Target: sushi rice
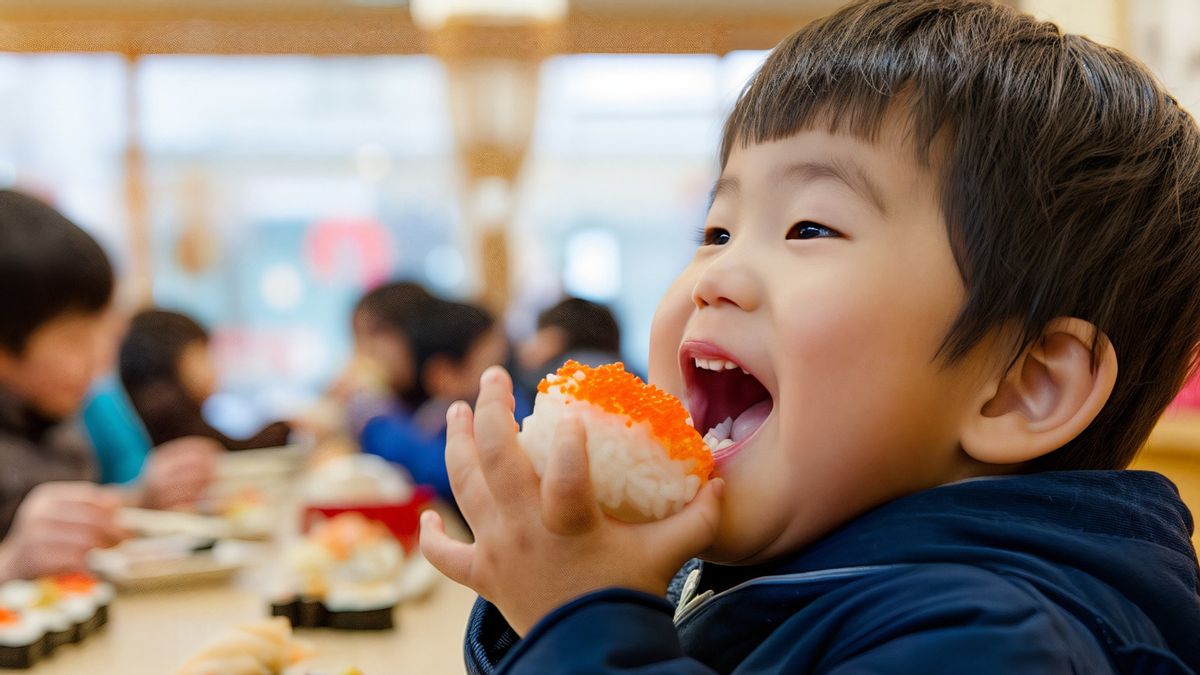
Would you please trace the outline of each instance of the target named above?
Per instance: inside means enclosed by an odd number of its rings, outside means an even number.
[[[585,430],[591,482],[603,512],[627,522],[646,522],[664,518],[683,509],[712,474],[713,462],[710,448],[692,426],[686,410],[676,398],[628,373],[620,363],[589,367],[570,360],[555,373],[548,375],[539,385],[533,413],[524,420],[518,439],[538,475],[543,477],[558,423],[568,409],[575,410]]]

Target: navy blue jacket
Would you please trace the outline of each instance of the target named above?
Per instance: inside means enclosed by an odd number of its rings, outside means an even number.
[[[624,589],[599,590],[558,608],[518,640],[495,607],[479,599],[467,626],[466,659],[471,673],[755,673],[1040,675],[1053,673],[1186,675],[1200,673],[1200,602],[1196,554],[1190,539],[1192,519],[1172,483],[1158,474],[1135,471],[1077,471],[964,481],[904,497],[869,512],[790,557],[759,566],[738,568],[693,562],[683,572],[699,571],[699,596],[672,583],[672,600],[679,603],[680,616],[668,600]]]

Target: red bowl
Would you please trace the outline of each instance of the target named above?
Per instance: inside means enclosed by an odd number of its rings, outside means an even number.
[[[310,504],[306,506],[301,523],[302,532],[307,532],[316,522],[347,512],[355,512],[385,525],[401,544],[406,552],[410,553],[417,548],[420,527],[419,523],[420,513],[430,506],[434,494],[432,489],[422,486],[416,486],[412,498],[406,503],[368,503]]]

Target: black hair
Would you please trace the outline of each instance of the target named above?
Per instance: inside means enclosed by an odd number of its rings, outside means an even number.
[[[423,310],[413,323],[409,335],[410,344],[414,360],[414,387],[403,397],[414,410],[430,398],[423,385],[423,373],[432,360],[441,356],[459,364],[467,357],[472,347],[496,324],[491,314],[478,306],[435,298],[422,306]]]
[[[571,297],[563,300],[539,314],[537,322],[538,330],[553,327],[562,331],[566,339],[565,351],[583,350],[607,352],[615,354],[620,353],[620,331],[619,326],[611,310],[603,305],[583,299]]]
[[[207,343],[209,338],[207,331],[196,321],[190,317],[180,313],[158,309],[141,311],[134,316],[120,348],[119,359],[119,374],[125,389],[132,394],[150,385],[162,382],[181,384],[179,368],[180,359],[188,346],[198,342]]]
[[[385,283],[365,293],[356,304],[354,310],[355,315],[365,314],[380,326],[404,330],[415,315],[419,314],[422,307],[429,304],[435,299],[423,285],[413,281],[402,280]]]
[[[110,304],[115,284],[114,273],[108,257],[95,239],[52,207],[28,195],[10,190],[0,190],[0,288],[4,289],[0,296],[0,347],[17,356],[23,352],[30,337],[39,327],[60,316],[74,312],[89,314],[101,311]]]
[[[788,37],[772,53],[742,93],[725,125],[720,157],[723,168],[733,148],[783,138],[817,127],[874,141],[889,113],[900,112],[920,163],[933,168],[940,180],[940,205],[966,294],[965,304],[936,357],[953,363],[995,331],[1015,328],[1011,365],[1055,317],[1080,317],[1098,328],[1094,351],[1106,335],[1117,355],[1120,371],[1108,402],[1087,430],[1061,448],[1030,464],[1029,469],[1105,469],[1126,467],[1192,369],[1200,331],[1200,137],[1195,122],[1140,64],[1128,56],[997,3],[978,0],[892,0],[854,3]]]

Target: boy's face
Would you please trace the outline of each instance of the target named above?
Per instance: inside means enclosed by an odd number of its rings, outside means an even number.
[[[457,362],[445,356],[434,357],[426,367],[426,380],[425,385],[430,395],[447,401],[459,399],[474,400],[479,396],[480,378],[485,370],[494,365],[503,364],[508,354],[508,343],[504,332],[496,327],[492,327],[479,336],[471,346],[462,360]]]
[[[756,562],[793,551],[868,509],[890,499],[979,472],[959,446],[959,429],[973,411],[995,355],[982,346],[952,365],[934,357],[966,297],[936,198],[937,182],[894,126],[886,126],[876,143],[820,131],[803,132],[783,140],[734,149],[721,176],[706,223],[705,243],[660,303],[652,328],[650,379],[685,400],[701,434],[731,416],[733,446],[716,453],[718,472],[727,483],[718,540],[704,557],[720,562]],[[730,360],[740,367],[717,372],[696,366],[694,358]]]
[[[76,412],[86,397],[94,379],[111,368],[121,325],[113,310],[105,310],[94,313],[69,312],[56,317],[38,327],[30,336],[23,351],[16,355],[0,349],[0,384],[19,397],[38,412],[53,419],[63,418]]]
[[[217,375],[208,340],[194,340],[185,347],[179,358],[178,367],[181,384],[189,397],[200,406],[217,392]]]

